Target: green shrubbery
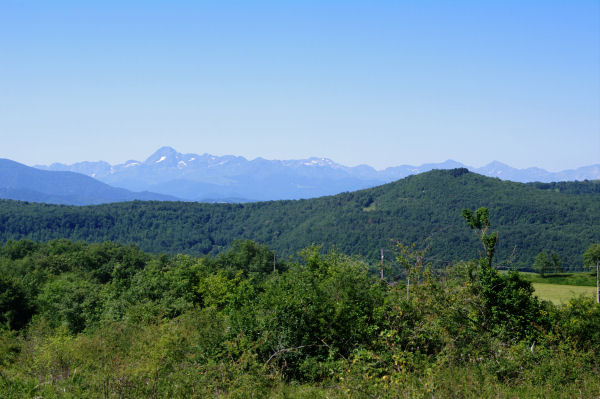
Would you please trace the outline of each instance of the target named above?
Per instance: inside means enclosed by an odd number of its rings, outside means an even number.
[[[481,261],[461,262],[440,273],[423,266],[413,274],[409,297],[404,282],[388,283],[372,276],[363,262],[333,251],[324,253],[318,246],[304,249],[296,260],[277,261],[274,268],[272,251],[253,242],[238,242],[229,251],[215,257],[163,256],[147,255],[134,247],[111,243],[89,245],[60,240],[42,244],[25,241],[7,243],[0,250],[0,315],[3,325],[0,334],[0,396],[10,398],[41,397],[47,398],[272,397],[300,398],[385,397],[592,397],[600,395],[600,307],[588,299],[576,299],[561,308],[533,297],[531,285],[514,273],[501,276],[492,266],[493,251],[489,251],[491,240],[483,238],[485,253]],[[485,223],[472,225],[489,238]]]

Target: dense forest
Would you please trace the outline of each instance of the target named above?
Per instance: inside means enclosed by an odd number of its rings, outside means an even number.
[[[495,250],[499,235],[488,230],[490,215],[483,207],[476,212],[463,211],[462,230],[473,231],[484,251],[479,259],[456,263],[437,271],[421,259],[418,247],[399,246],[396,255],[413,283],[389,282],[373,277],[364,261],[312,245],[302,250],[294,260],[273,262],[273,251],[252,241],[236,241],[231,248],[215,256],[162,255],[148,254],[133,246],[107,242],[92,244],[61,239],[39,244],[30,240],[9,241],[0,248],[0,393],[6,398],[160,398],[234,398],[267,397],[293,398],[480,397],[597,397],[600,393],[600,307],[589,298],[576,298],[563,307],[536,299],[531,284],[514,272],[500,274],[496,269]]]
[[[25,238],[41,242],[59,238],[97,242],[111,241],[138,245],[142,250],[152,253],[183,253],[195,256],[220,253],[236,239],[250,239],[269,246],[280,257],[287,257],[314,243],[349,254],[358,255],[371,262],[377,262],[382,247],[390,257],[395,241],[427,248],[427,255],[436,266],[443,267],[455,260],[472,258],[478,254],[478,245],[474,236],[461,228],[460,209],[488,206],[491,215],[502,235],[497,256],[509,267],[529,268],[540,251],[554,251],[560,255],[566,269],[576,270],[582,267],[582,253],[590,243],[600,241],[600,196],[597,192],[598,182],[582,182],[539,184],[514,183],[471,173],[464,169],[432,171],[366,190],[307,200],[280,201],[240,204],[215,204],[172,202],[134,202],[82,207],[49,205],[0,200],[0,241]]]
[[[558,192],[577,194],[600,194],[600,180],[585,180],[583,181],[566,181],[547,183],[538,182],[528,183],[528,185],[541,189],[546,190],[550,190]]]

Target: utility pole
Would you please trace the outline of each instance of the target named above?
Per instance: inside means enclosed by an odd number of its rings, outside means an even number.
[[[596,259],[596,303],[600,303],[600,283],[598,280],[598,271],[600,271],[600,260],[598,259]]]
[[[380,251],[381,256],[380,261],[381,266],[380,271],[380,277],[382,281],[384,278],[384,271],[383,267],[384,257],[383,250],[381,247],[381,253]]]

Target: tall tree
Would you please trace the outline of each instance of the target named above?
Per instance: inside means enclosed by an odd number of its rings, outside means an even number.
[[[549,256],[551,263],[553,272],[555,273],[559,273],[563,271],[562,266],[562,259],[559,254],[553,251],[550,251],[550,255]]]
[[[25,326],[32,316],[33,312],[32,306],[28,301],[26,294],[21,284],[10,276],[0,275],[0,328],[19,329]]]
[[[534,261],[533,267],[543,278],[548,271],[549,273],[552,263],[550,259],[545,251],[541,251],[543,252],[538,253]]]
[[[521,339],[525,338],[533,339],[537,333],[535,326],[540,324],[540,303],[533,295],[533,288],[530,283],[520,278],[517,272],[513,271],[507,275],[501,275],[493,266],[492,262],[495,252],[498,236],[496,232],[489,233],[490,222],[488,208],[479,208],[474,212],[468,209],[463,209],[462,215],[471,229],[475,231],[483,246],[484,252],[478,262],[479,268],[476,283],[479,287],[482,296],[485,309],[484,319],[490,329],[497,335]]]
[[[488,235],[488,230],[490,226],[489,211],[487,207],[482,207],[473,212],[468,209],[462,209],[462,216],[467,222],[470,228],[475,231],[482,244],[484,250],[485,258],[483,258],[479,261],[483,262],[482,266],[492,267],[492,261],[495,251],[498,237],[496,232],[490,233]]]

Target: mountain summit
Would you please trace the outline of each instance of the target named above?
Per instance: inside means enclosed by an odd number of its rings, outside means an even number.
[[[177,152],[176,150],[171,147],[162,147],[145,160],[144,165],[159,165],[164,167],[169,166],[176,166],[180,162],[184,162],[185,155]]]

